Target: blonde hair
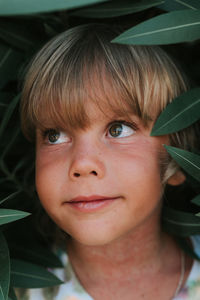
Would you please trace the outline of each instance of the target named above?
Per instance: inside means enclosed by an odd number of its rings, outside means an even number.
[[[180,72],[174,63],[164,51],[157,46],[143,46],[121,45],[109,42],[121,32],[117,29],[112,29],[108,26],[100,24],[91,24],[76,27],[62,33],[46,44],[37,54],[29,67],[22,94],[21,111],[21,119],[23,132],[29,140],[34,140],[36,127],[42,127],[50,122],[51,126],[66,126],[75,128],[87,126],[89,122],[84,104],[86,100],[95,101],[99,107],[106,101],[116,113],[126,112],[127,108],[141,118],[146,126],[151,121],[155,121],[162,110],[177,96],[187,90],[187,86]],[[170,135],[172,145],[184,148],[194,144],[194,136],[192,129],[188,129],[179,133]],[[169,166],[166,170],[164,177],[165,182],[177,169],[177,164],[167,161]]]

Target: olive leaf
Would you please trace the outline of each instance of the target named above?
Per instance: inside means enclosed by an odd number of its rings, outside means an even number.
[[[185,171],[197,180],[200,181],[200,156],[191,152],[174,147],[170,146],[164,145],[167,151],[173,158]]]
[[[191,202],[199,206],[200,206],[200,195],[197,195],[196,197],[191,200]]]
[[[1,225],[16,221],[17,220],[21,219],[30,215],[30,213],[25,212],[17,210],[5,209],[1,208],[0,211],[0,225]]]
[[[188,9],[194,9],[192,10],[200,9],[200,4],[199,0],[167,0],[162,4],[158,6],[161,9],[169,11],[177,10]]]
[[[11,262],[11,284],[13,287],[32,288],[39,288],[57,285],[64,283],[54,275],[41,266],[30,263],[25,261],[12,259]]]
[[[134,1],[130,0],[122,0],[118,1],[115,1],[101,4],[79,10],[77,10],[70,15],[72,15],[90,18],[109,18],[114,17],[131,14],[132,13],[142,11],[154,6],[159,5],[157,4],[163,3],[163,1],[157,0],[142,0],[138,1],[138,0]]]
[[[32,1],[22,0],[15,1],[11,0],[1,0],[0,5],[0,15],[3,16],[19,15],[46,12],[52,12],[60,10],[72,9],[78,7],[84,6],[106,1],[108,0],[61,0],[57,1],[53,0],[36,0]]]
[[[143,22],[129,29],[111,41],[115,43],[125,44],[146,45],[178,43],[183,42],[187,42],[196,40],[200,38],[200,10],[193,10],[189,9],[187,10],[173,11],[173,12],[162,14],[151,19]]]
[[[162,220],[164,229],[170,233],[178,236],[185,237],[197,234],[199,234],[200,230],[200,218],[199,218],[192,213],[190,213],[179,211],[176,210],[165,206],[163,210]]]
[[[191,125],[199,119],[200,119],[200,88],[195,88],[181,95],[172,101],[165,109],[160,115],[155,124],[151,132],[151,136],[155,136],[168,134],[174,132],[176,132],[187,127]]]

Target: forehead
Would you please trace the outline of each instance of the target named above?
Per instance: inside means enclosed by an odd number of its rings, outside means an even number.
[[[100,118],[123,117],[127,119],[134,114],[139,117],[141,117],[136,97],[127,93],[127,91],[117,84],[114,79],[105,72],[99,73],[94,72],[89,76],[85,76],[81,81],[74,81],[67,84],[57,86],[57,90],[51,88],[51,92],[40,97],[40,105],[37,104],[36,123],[36,127],[53,127],[83,128],[90,126],[90,123]]]
[[[36,127],[43,127],[47,128],[56,127],[72,129],[84,129],[90,127],[93,123],[98,122],[103,120],[110,121],[116,119],[123,119],[131,121],[133,118],[141,121],[141,120],[132,108],[124,101],[119,102],[119,98],[115,103],[113,96],[107,98],[100,99],[100,91],[97,98],[93,99],[81,99],[80,102],[75,101],[71,103],[67,101],[62,102],[55,107],[51,108],[50,106],[41,108]]]
[[[114,61],[111,67],[104,59],[94,61],[87,64],[82,60],[69,67],[64,68],[59,66],[48,75],[49,80],[39,72],[38,76],[41,75],[41,80],[37,79],[34,84],[30,95],[29,118],[33,128],[47,127],[56,127],[72,129],[89,127],[92,119],[95,119],[94,114],[102,112],[102,116],[108,116],[112,115],[118,117],[123,117],[129,118],[129,112],[140,118],[145,126],[151,121],[151,114],[149,105],[145,104],[143,84],[139,83],[141,78],[137,72],[136,73],[132,67],[130,71],[128,67],[121,70],[118,65],[114,66]],[[96,112],[92,112],[87,108],[91,106],[95,107]],[[45,67],[45,75],[47,71]]]
[[[89,100],[88,99],[85,103],[85,112],[87,116],[87,125],[85,126],[90,126],[92,123],[104,120],[108,121],[116,119],[121,119],[130,120],[134,118],[134,119],[139,121],[140,118],[136,115],[134,111],[125,103],[122,104],[124,105],[118,106],[117,107],[116,103],[109,102],[104,99],[100,102]]]

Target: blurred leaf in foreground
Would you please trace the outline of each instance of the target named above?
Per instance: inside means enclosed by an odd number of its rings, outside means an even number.
[[[167,0],[162,4],[158,6],[161,10],[162,9],[169,11],[177,10],[188,9],[194,9],[192,10],[200,9],[200,1],[198,0]]]
[[[1,208],[0,211],[0,225],[6,224],[17,220],[21,219],[30,215],[30,213],[25,212],[17,210],[5,209]]]
[[[108,0],[56,0],[58,1],[52,0],[33,0],[35,1],[21,0],[16,1],[14,0],[1,0],[0,5],[0,15],[2,16],[17,15],[29,14],[45,12],[51,12],[61,10],[72,9],[78,7],[84,6],[106,1]]]
[[[196,197],[191,200],[191,202],[199,206],[200,206],[200,195],[197,195]]]
[[[180,236],[185,237],[197,234],[199,234],[200,228],[200,218],[199,218],[192,213],[188,213],[176,210],[168,207],[164,207],[162,219],[165,230],[172,234]]]
[[[186,172],[192,176],[197,180],[200,181],[200,156],[191,152],[174,147],[170,146],[164,145],[167,151],[172,157]]]
[[[200,88],[196,88],[189,91],[183,94],[178,97],[171,103],[170,103],[160,115],[155,124],[152,130],[151,135],[152,136],[164,135],[169,133],[176,132],[187,127],[191,125],[199,119],[200,119]]]
[[[185,10],[175,11],[168,13],[162,14],[144,22],[139,24],[126,31],[113,40],[111,42],[123,44],[148,45],[151,45],[158,44],[158,45],[174,43],[187,42],[196,40],[200,38],[200,10]]]
[[[29,263],[24,261],[18,260],[11,260],[11,284],[13,287],[32,288],[40,288],[57,285],[64,283],[54,275],[46,270],[46,269],[40,266]]]
[[[157,5],[163,2],[164,1],[158,0],[143,0],[139,1],[125,0],[119,0],[121,1],[116,1],[105,3],[87,8],[79,10],[77,10],[70,15],[72,15],[90,18],[109,18],[114,17],[131,14],[137,12],[142,11],[149,8]]]

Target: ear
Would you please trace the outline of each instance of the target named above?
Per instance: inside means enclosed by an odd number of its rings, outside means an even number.
[[[176,186],[182,184],[186,179],[185,175],[179,170],[177,171],[176,172],[176,173],[171,176],[167,181],[167,184],[174,186]]]

